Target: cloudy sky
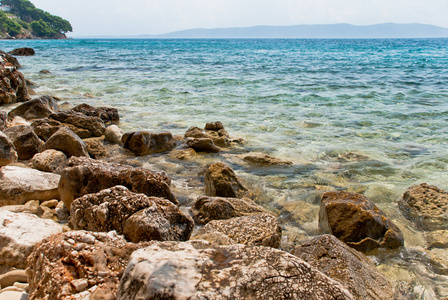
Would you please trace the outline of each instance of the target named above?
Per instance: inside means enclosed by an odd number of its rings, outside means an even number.
[[[348,23],[356,25],[365,25],[388,22],[403,23],[422,23],[448,27],[448,0],[128,0],[124,1],[114,0],[31,0],[37,7],[64,18],[70,21],[75,30],[69,36],[129,35],[152,34],[160,34],[184,29],[199,28],[241,27],[259,25],[284,25]]]

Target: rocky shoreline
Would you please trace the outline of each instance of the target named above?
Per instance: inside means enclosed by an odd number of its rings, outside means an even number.
[[[94,107],[86,103],[73,107],[54,96],[46,95],[31,99],[30,84],[18,70],[21,66],[14,57],[2,52],[0,64],[1,86],[0,103],[10,111],[0,111],[0,266],[0,299],[333,299],[414,299],[422,295],[412,280],[392,280],[377,268],[373,254],[391,256],[412,253],[405,248],[406,241],[401,229],[371,201],[361,194],[344,191],[323,191],[318,209],[309,209],[310,214],[318,215],[319,231],[315,237],[295,240],[285,234],[285,227],[279,214],[263,201],[259,191],[241,178],[232,168],[223,162],[223,155],[231,156],[257,168],[292,168],[292,163],[261,153],[242,153],[243,140],[231,136],[220,121],[206,123],[204,128],[190,127],[183,136],[175,136],[168,132],[137,131],[123,132],[119,127],[120,116],[116,108]],[[428,249],[439,249],[443,255],[448,247],[448,192],[423,183],[409,188],[398,202],[402,214],[425,232]],[[428,262],[441,277],[448,274],[447,261],[437,262],[429,258]],[[152,170],[151,159],[161,160],[164,170]],[[179,178],[188,183],[188,188],[183,188]],[[300,209],[307,212],[308,206],[304,203]],[[437,293],[446,297],[447,291],[442,290]]]

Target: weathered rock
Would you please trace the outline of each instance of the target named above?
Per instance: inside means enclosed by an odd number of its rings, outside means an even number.
[[[280,245],[282,234],[282,230],[280,225],[276,218],[270,214],[262,214],[234,218],[227,220],[215,220],[211,221],[198,230],[196,234],[192,239],[195,239],[195,236],[201,236],[207,234],[213,235],[216,232],[224,234],[237,243],[252,245],[257,245],[278,248]]]
[[[182,160],[189,160],[194,158],[198,155],[197,154],[195,150],[191,148],[186,148],[188,149],[175,149],[169,153],[170,157],[175,159]]]
[[[20,69],[22,67],[19,62],[17,58],[12,56],[9,54],[1,50],[0,51],[0,55],[4,62],[8,62],[9,63],[14,67],[17,69]]]
[[[73,131],[66,127],[61,127],[58,131],[53,134],[45,143],[42,147],[42,150],[54,149],[62,152],[68,156],[66,157],[77,156],[89,156],[86,146],[85,142],[77,135]]]
[[[176,204],[178,204],[177,200],[171,192],[170,188],[171,180],[165,173],[155,173],[142,168],[134,168],[130,166],[108,163],[87,158],[73,157],[68,160],[68,168],[64,169],[61,175],[61,179],[59,185],[59,190],[61,195],[61,199],[67,208],[69,208],[74,199],[78,198],[86,194],[99,192],[100,191],[117,185],[121,185],[126,187],[133,192],[146,194],[148,196],[153,196],[167,199]]]
[[[56,207],[55,210],[57,217],[59,222],[64,223],[69,221],[70,219],[70,211],[69,209],[65,207],[64,203],[61,200]]]
[[[190,127],[186,132],[184,136],[186,137],[184,138],[211,138],[203,129],[196,127]]]
[[[37,120],[32,123],[31,126],[32,126],[34,131],[43,141],[47,141],[52,135],[62,127],[63,127],[62,123],[58,121],[50,119],[40,119],[42,120]]]
[[[126,132],[122,137],[123,147],[133,152],[137,155],[143,155],[153,153],[157,153],[171,150],[177,145],[171,133],[167,132],[157,134],[145,131]]]
[[[14,49],[15,50],[9,52],[8,54],[18,56],[31,56],[35,55],[35,53],[34,49],[27,47],[22,47],[24,48],[20,48]]]
[[[193,149],[197,152],[206,152],[217,153],[221,151],[221,149],[215,145],[212,139],[210,138],[188,138],[186,141],[187,146]]]
[[[50,71],[46,69],[43,69],[39,71],[39,74],[51,74],[51,71]]]
[[[71,109],[71,111],[82,113],[85,115],[93,117],[97,117],[103,120],[104,124],[109,125],[107,124],[112,124],[119,123],[119,114],[117,109],[116,108],[104,107],[93,107],[87,104],[83,103]]]
[[[374,263],[367,257],[363,254],[349,247],[331,235],[323,235],[308,240],[301,243],[292,253],[302,259],[321,272],[345,286],[356,299],[393,299],[393,289],[389,281],[375,269]]]
[[[31,123],[21,117],[18,116],[9,122],[8,127],[12,127],[22,125],[30,126],[31,124]]]
[[[430,231],[425,233],[425,237],[428,245],[428,248],[448,248],[448,230],[438,230],[434,231]]]
[[[29,279],[29,289],[30,299],[114,299],[121,275],[129,260],[131,253],[137,249],[149,244],[136,244],[128,243],[114,232],[104,233],[96,233],[81,231],[73,231],[68,233],[54,235],[42,241],[34,250],[28,258],[27,274]]]
[[[203,241],[191,241],[186,243],[170,242],[156,242],[152,245],[134,252],[121,280],[117,295],[117,300],[132,299],[279,299],[353,299],[348,290],[338,283],[324,275],[299,258],[284,252],[270,248],[244,245],[216,246]]]
[[[39,119],[46,118],[52,114],[59,111],[59,107],[56,101],[56,99],[51,96],[44,95],[38,98],[30,100],[18,106],[14,109],[9,112],[8,115],[9,119],[13,119],[14,117],[19,116],[29,120],[32,119]]]
[[[107,156],[109,154],[108,153],[102,142],[97,139],[89,139],[84,141],[85,142],[87,151],[90,156],[91,157],[96,159]]]
[[[21,213],[14,213],[0,209],[0,275],[14,268],[25,269],[26,267],[26,258],[31,252],[34,246],[45,238],[53,234],[63,232],[63,227],[53,221],[41,219],[34,215]]]
[[[200,224],[205,224],[213,220],[221,220],[263,213],[269,213],[264,208],[256,204],[251,199],[224,198],[203,196],[198,198],[191,208],[191,211],[196,221]]]
[[[152,240],[167,241],[184,241],[188,239],[194,226],[193,220],[188,216],[182,213],[176,205],[166,199],[148,196],[131,192],[126,188],[122,186],[116,186],[112,188],[103,190],[97,193],[85,195],[73,201],[71,205],[71,223],[75,229],[82,230],[106,232],[114,230],[120,234],[124,234],[125,238],[132,242],[148,241]]]
[[[8,121],[7,114],[5,111],[1,110],[0,111],[0,131],[3,131],[7,126]]]
[[[26,101],[29,100],[28,90],[25,79],[22,73],[19,72],[14,65],[8,62],[4,57],[5,56],[0,56],[0,104],[7,104]]]
[[[217,122],[210,122],[206,123],[204,130],[218,131],[224,129],[224,128],[223,124],[219,121],[215,121]]]
[[[121,144],[122,142],[122,137],[124,133],[124,131],[117,126],[115,125],[111,125],[107,127],[105,131],[105,140],[114,144]]]
[[[209,165],[205,167],[205,175],[204,179],[205,183],[206,195],[211,196],[225,197],[238,198],[243,198],[248,195],[247,189],[243,186],[233,170],[228,166],[220,162]]]
[[[0,166],[4,166],[17,161],[18,157],[17,153],[13,144],[10,140],[4,133],[0,131]]]
[[[32,160],[33,167],[41,171],[55,173],[60,174],[66,166],[68,158],[63,152],[53,149],[49,149],[35,155]]]
[[[38,207],[37,216],[43,219],[49,219],[51,220],[58,221],[58,218],[56,213],[55,210],[52,209],[48,207],[42,205]]]
[[[60,175],[49,173],[45,173],[37,170],[12,166],[5,166],[0,169],[0,206],[9,205],[18,205],[23,204],[30,200],[38,200],[43,201],[53,199],[59,199],[58,184],[60,179]]]
[[[44,143],[34,132],[31,126],[23,125],[18,125],[5,129],[4,132],[8,137],[13,144],[17,152],[19,160],[26,160],[30,159],[37,153]]]
[[[82,113],[70,111],[71,112],[61,112],[50,115],[49,119],[53,119],[65,123],[71,124],[79,128],[87,129],[93,136],[98,137],[104,134],[105,130],[105,126],[103,121],[100,118],[88,116]]]
[[[258,165],[273,166],[277,165],[278,166],[288,165],[292,165],[292,162],[288,161],[286,161],[273,157],[266,154],[258,153],[251,153],[253,154],[248,154],[243,156],[243,160],[249,163]]]
[[[1,275],[0,276],[0,286],[2,289],[9,286],[13,286],[15,282],[27,282],[28,280],[25,270],[13,270]]]
[[[423,183],[421,184],[410,187],[403,195],[398,204],[400,209],[405,217],[413,221],[421,228],[425,230],[437,230],[448,229],[448,192],[435,186]]]
[[[0,290],[0,300],[29,300],[28,295],[23,289],[15,287],[10,287]]]
[[[39,205],[39,201],[37,200],[31,200],[26,203],[22,205],[10,205],[2,206],[1,209],[16,213],[22,213],[37,214],[37,212]]]
[[[367,252],[380,247],[390,249],[394,249],[404,245],[404,241],[403,236],[399,228],[374,204],[363,195],[354,193],[342,192],[326,192],[322,197],[319,215],[319,226],[325,233],[332,234],[348,245],[360,251]]]

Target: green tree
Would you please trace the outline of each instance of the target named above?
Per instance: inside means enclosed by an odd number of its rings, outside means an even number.
[[[52,28],[50,24],[42,20],[38,20],[40,21],[33,21],[30,25],[31,28],[36,35],[40,37],[54,37],[57,33]]]

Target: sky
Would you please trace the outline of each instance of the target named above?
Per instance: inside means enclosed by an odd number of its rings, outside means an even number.
[[[399,23],[419,23],[435,25],[448,28],[448,0],[127,0],[123,1],[117,0],[29,0],[37,7],[66,19],[71,23],[74,30],[68,36],[127,36],[147,34],[161,34],[180,30],[196,28],[217,28],[244,27],[260,25],[278,25],[323,24],[348,23],[355,25],[367,25],[390,22]]]

